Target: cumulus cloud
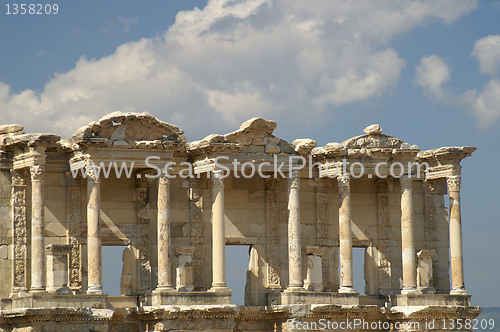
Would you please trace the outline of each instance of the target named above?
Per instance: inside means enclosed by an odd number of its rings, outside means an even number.
[[[326,0],[210,0],[204,8],[178,13],[175,23],[161,37],[144,39],[123,44],[111,55],[98,59],[81,58],[70,71],[58,74],[46,84],[42,93],[27,90],[12,94],[7,84],[0,84],[0,107],[3,111],[2,122],[21,122],[28,130],[55,131],[67,136],[72,134],[78,127],[116,109],[124,111],[148,111],[189,131],[199,131],[208,125],[225,130],[230,130],[251,116],[263,116],[277,120],[292,116],[297,123],[328,111],[335,111],[335,107],[381,96],[396,85],[405,62],[390,45],[391,38],[430,21],[452,22],[478,6],[475,0],[356,1]]]
[[[437,55],[423,56],[415,70],[416,83],[423,88],[426,94],[443,102],[447,102],[451,100],[449,91],[443,85],[450,80],[451,74],[450,69],[444,60]]]
[[[491,74],[495,74],[498,72],[500,65],[500,35],[491,35],[480,39],[475,42],[474,48],[471,54],[478,59],[480,71],[483,73]]]
[[[453,93],[446,85],[450,80],[451,76],[451,71],[449,67],[443,59],[437,55],[423,56],[415,70],[416,84],[420,86],[428,96],[450,107],[464,110],[473,114],[476,118],[479,126],[484,129],[488,129],[496,123],[500,117],[500,78],[494,77],[487,82],[480,90],[472,89],[468,90],[461,94]],[[473,55],[477,57],[479,62],[481,71],[492,74],[496,73],[498,64],[494,58],[491,45],[494,45],[496,39],[500,40],[500,36],[489,36],[476,41],[474,48]]]

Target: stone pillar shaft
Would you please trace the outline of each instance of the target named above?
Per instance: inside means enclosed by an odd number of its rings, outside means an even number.
[[[212,172],[212,239],[212,288],[226,288],[225,254],[225,219],[224,196],[224,192],[223,171],[217,170]]]
[[[300,202],[299,198],[300,180],[300,175],[297,171],[292,173],[292,177],[288,179],[288,241],[289,275],[289,282],[288,289],[292,290],[295,289],[303,289],[302,261],[301,250],[301,240],[300,217]]]
[[[32,190],[32,206],[31,257],[31,292],[40,292],[45,291],[46,283],[45,263],[44,212],[44,166],[40,165],[30,167]]]
[[[352,246],[351,213],[350,179],[349,176],[341,174],[337,177],[340,203],[339,212],[339,248],[340,256],[339,254],[340,272],[340,285],[339,292],[344,293],[354,293],[355,291],[353,287],[353,269]]]
[[[452,287],[451,294],[467,294],[464,283],[463,259],[462,242],[461,220],[460,197],[460,183],[461,181],[460,176],[448,176],[447,181],[449,196],[449,214],[450,248],[451,272]]]
[[[87,174],[87,242],[88,274],[88,294],[103,294],[102,283],[102,261],[100,227],[100,180],[98,172],[92,169]]]
[[[404,175],[400,178],[401,190],[401,234],[402,238],[401,242],[402,250],[402,261],[403,283],[402,294],[417,292],[417,273],[416,256],[414,236],[414,223],[413,210],[412,187],[412,180],[408,175]]]
[[[171,241],[170,206],[170,179],[164,175],[159,178],[158,191],[158,219],[157,223],[158,241],[158,289],[173,289],[171,267]]]

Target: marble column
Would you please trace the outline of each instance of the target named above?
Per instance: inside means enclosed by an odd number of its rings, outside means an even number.
[[[449,196],[449,225],[451,272],[452,288],[449,294],[467,294],[464,283],[463,259],[462,244],[461,216],[460,201],[460,186],[461,180],[460,176],[447,176],[447,181]]]
[[[353,268],[352,245],[351,214],[350,180],[350,176],[341,174],[337,176],[340,203],[339,212],[339,248],[340,256],[339,254],[340,270],[340,282],[339,293],[354,293],[356,292],[353,286]]]
[[[171,236],[170,203],[170,179],[163,174],[159,177],[158,192],[158,216],[157,220],[158,252],[158,283],[157,290],[173,289],[171,268],[172,264],[171,261]]]
[[[92,168],[87,171],[87,247],[88,269],[88,285],[87,294],[103,294],[102,283],[102,267],[101,248],[100,225],[100,176],[97,168]]]
[[[303,290],[302,260],[301,249],[300,209],[299,191],[300,187],[300,173],[296,171],[291,174],[292,175],[288,180],[288,248],[289,280],[288,290]]]
[[[212,243],[212,290],[222,289],[226,289],[225,251],[225,219],[224,196],[224,174],[222,170],[216,170],[212,172]]]
[[[33,166],[30,166],[30,170],[32,187],[32,214],[31,247],[31,287],[30,292],[44,292],[46,288],[45,258],[44,209],[44,166],[40,165]]]
[[[402,258],[403,286],[401,292],[402,294],[417,293],[417,273],[416,256],[414,236],[414,224],[412,190],[412,180],[408,175],[404,175],[400,178],[401,192],[401,236]]]

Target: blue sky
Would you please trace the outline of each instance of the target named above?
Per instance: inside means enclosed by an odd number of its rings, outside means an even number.
[[[231,132],[249,117],[262,116],[279,122],[275,134],[288,140],[307,137],[316,139],[320,145],[358,135],[367,124],[380,123],[386,133],[425,149],[446,146],[476,145],[479,149],[463,163],[462,204],[466,284],[475,305],[499,306],[500,292],[495,282],[500,272],[497,244],[500,233],[500,219],[497,210],[500,182],[496,171],[500,163],[498,143],[500,136],[500,2],[464,0],[407,1],[393,0],[374,1],[300,0],[211,0],[85,1],[59,0],[59,14],[35,16],[6,15],[3,6],[0,18],[0,123],[20,123],[30,132],[55,132],[68,137],[80,127],[114,110],[149,112],[184,129],[189,140],[199,139],[210,133]]]

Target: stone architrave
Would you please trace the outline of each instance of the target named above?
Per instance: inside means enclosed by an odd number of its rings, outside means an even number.
[[[99,169],[95,168],[89,168],[86,175],[87,177],[87,249],[88,271],[88,285],[87,294],[103,294],[102,281],[102,254],[100,230],[100,178]]]
[[[291,291],[296,290],[303,290],[302,261],[302,256],[300,218],[300,201],[299,197],[300,175],[299,171],[293,171],[288,181],[288,250],[289,272],[289,284],[287,289]]]
[[[468,293],[465,288],[464,279],[462,240],[461,220],[460,197],[460,189],[461,179],[459,175],[447,177],[447,181],[449,196],[449,230],[450,238],[450,261],[451,273],[452,287],[450,294],[464,295]]]
[[[13,238],[13,271],[12,296],[16,295],[20,295],[26,292],[26,276],[27,244],[27,232],[26,191],[26,185],[25,172],[20,170],[11,170],[12,178],[12,202]]]
[[[281,288],[280,272],[280,256],[279,233],[279,223],[278,200],[277,186],[280,179],[274,178],[270,178],[266,180],[266,231],[267,245],[266,249],[267,253],[267,281],[266,288],[273,289],[277,289]]]
[[[353,286],[353,270],[352,247],[351,213],[350,177],[347,175],[341,174],[337,176],[340,203],[339,214],[339,247],[340,275],[340,284],[339,293],[354,293],[356,292]]]
[[[30,166],[32,190],[32,218],[31,222],[32,226],[31,235],[31,285],[30,292],[44,292],[46,287],[46,281],[45,266],[46,262],[45,257],[45,235],[44,212],[44,179],[45,171],[43,165]]]

